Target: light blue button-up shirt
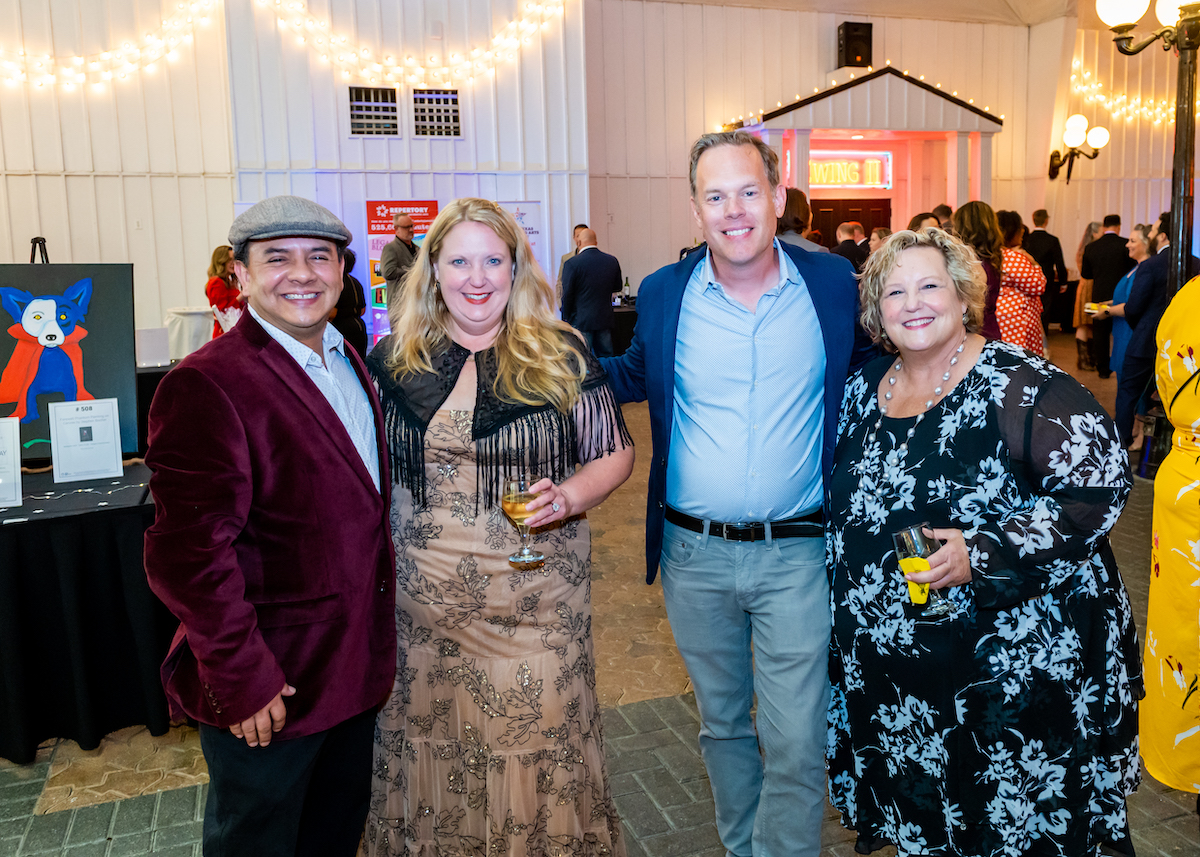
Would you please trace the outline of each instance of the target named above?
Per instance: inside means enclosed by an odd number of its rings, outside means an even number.
[[[299,365],[318,388],[339,418],[370,475],[376,488],[380,488],[379,456],[375,423],[370,401],[358,376],[345,353],[344,336],[330,324],[326,324],[322,338],[324,359],[309,347],[267,321],[252,306],[247,306],[250,313]]]
[[[695,268],[685,289],[676,344],[672,435],[667,472],[667,502],[676,509],[696,517],[726,522],[782,520],[820,507],[823,495],[821,459],[824,418],[824,383],[826,356],[819,322],[806,282],[776,241],[780,282],[761,297],[753,313],[727,294],[715,277],[710,254]]]

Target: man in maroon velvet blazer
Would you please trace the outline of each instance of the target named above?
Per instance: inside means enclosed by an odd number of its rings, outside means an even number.
[[[205,855],[354,855],[366,815],[375,711],[390,691],[395,668],[394,571],[388,519],[389,483],[381,409],[359,357],[326,322],[342,286],[342,252],[352,236],[338,219],[316,203],[295,197],[275,197],[258,204],[235,219],[229,238],[249,310],[232,330],[184,360],[164,378],[150,409],[148,462],[157,515],[145,539],[145,564],[151,587],[182,622],[161,672],[173,713],[198,720],[211,781],[204,823]]]

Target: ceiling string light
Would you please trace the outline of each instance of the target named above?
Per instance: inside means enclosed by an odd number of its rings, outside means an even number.
[[[443,56],[399,56],[352,43],[348,36],[334,33],[328,21],[309,16],[305,3],[295,0],[256,0],[257,6],[273,10],[278,29],[309,50],[321,62],[339,70],[343,79],[364,83],[407,83],[419,86],[454,84],[473,81],[478,74],[493,74],[499,65],[516,60],[517,53],[562,13],[564,0],[525,3],[524,14],[504,27],[484,46]],[[206,26],[221,0],[192,0],[178,3],[173,13],[155,30],[96,54],[61,57],[0,48],[0,81],[9,86],[56,87],[68,91],[89,85],[99,89],[142,73],[154,74],[162,64],[176,61],[180,50],[193,44],[195,29]]]

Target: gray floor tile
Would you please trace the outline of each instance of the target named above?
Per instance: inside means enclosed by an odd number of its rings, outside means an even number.
[[[154,813],[157,801],[157,795],[145,795],[136,798],[120,801],[113,820],[112,833],[114,837],[124,835],[149,831],[153,825]]]
[[[611,709],[603,712],[602,719],[603,736],[606,742],[634,734],[635,730],[621,714],[621,709]]]
[[[678,742],[678,738],[672,730],[665,728],[660,730],[634,734],[624,738],[616,739],[613,742],[618,750],[623,753],[641,751]]]
[[[162,849],[156,848],[152,853],[157,857],[195,857],[199,852],[199,845],[185,845]]]
[[[651,752],[633,752],[629,753],[619,753],[610,757],[608,761],[608,773],[610,777],[618,774],[643,770],[653,767],[661,767],[659,759]]]
[[[161,829],[175,825],[193,822],[199,820],[198,809],[199,786],[190,787],[159,793],[158,809],[155,818],[155,828]]]
[[[113,837],[112,847],[108,857],[136,857],[150,852],[151,844],[151,833],[147,831],[126,835]]]
[[[685,782],[703,778],[708,775],[701,758],[680,742],[656,749],[653,752],[680,782]]]
[[[624,706],[620,710],[627,721],[638,732],[649,732],[664,729],[666,725],[656,712],[649,702],[640,702]]]
[[[665,809],[664,813],[674,828],[680,830],[714,823],[715,813],[714,803],[710,800],[691,800],[687,803],[677,806]]]
[[[699,722],[698,715],[694,708],[686,705],[680,697],[665,697],[649,701],[651,706],[664,722],[672,726],[692,728],[698,727]]]
[[[642,785],[645,795],[661,809],[681,806],[692,802],[692,797],[679,783],[669,770],[662,768],[654,768],[639,772],[634,775]]]
[[[28,826],[30,821],[30,817],[19,817],[21,818],[8,819],[0,822],[0,841],[22,836]],[[0,850],[0,855],[4,854],[3,850]]]
[[[62,854],[66,857],[106,857],[109,843],[107,839],[67,848]]]
[[[714,825],[706,828],[696,828],[664,835],[654,836],[643,839],[641,843],[649,857],[691,857],[705,851],[719,848],[721,843]]]
[[[610,774],[609,779],[610,792],[613,796],[636,793],[640,793],[642,788],[634,773],[622,773],[615,775]],[[0,835],[2,835],[3,828],[0,828]]]
[[[74,811],[74,817],[67,840],[68,846],[107,840],[116,804],[108,803],[79,809]]]
[[[155,854],[164,849],[181,845],[201,842],[202,828],[202,822],[197,821],[187,823],[159,829],[155,831],[153,841]]]
[[[614,798],[620,817],[633,836],[640,840],[656,834],[661,834],[671,830],[670,824],[662,814],[644,794],[633,794]]]
[[[62,851],[71,817],[70,811],[45,815],[34,816],[26,833],[21,851],[21,855]]]
[[[32,815],[38,800],[38,795],[16,798],[12,800],[0,802],[0,821],[14,819],[27,818]]]

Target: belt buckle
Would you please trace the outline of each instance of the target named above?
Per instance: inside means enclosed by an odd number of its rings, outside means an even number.
[[[755,540],[754,535],[754,525],[751,523],[736,523],[722,522],[721,529],[722,538],[727,541],[744,542],[751,542]]]

